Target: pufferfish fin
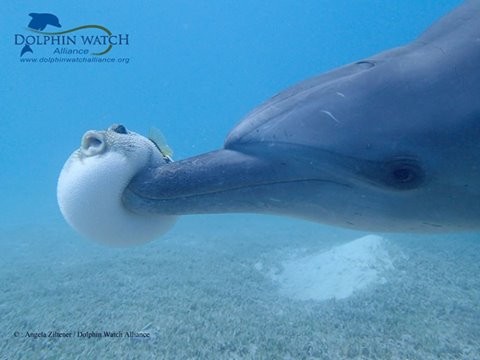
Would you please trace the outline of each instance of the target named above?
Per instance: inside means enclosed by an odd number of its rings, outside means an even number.
[[[157,128],[155,127],[151,127],[148,134],[148,139],[152,141],[165,158],[171,162],[172,161],[173,151],[168,145],[166,141],[166,139],[162,132]]]

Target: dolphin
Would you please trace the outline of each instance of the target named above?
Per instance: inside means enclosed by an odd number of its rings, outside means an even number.
[[[32,18],[28,25],[29,28],[31,29],[43,31],[46,27],[48,25],[50,25],[56,27],[61,27],[58,17],[52,14],[46,13],[31,13],[28,15]]]
[[[181,215],[186,214],[247,212],[293,216],[336,226],[373,231],[400,232],[433,232],[474,230],[480,227],[480,0],[466,2],[438,21],[412,43],[386,51],[307,80],[275,96],[249,113],[228,135],[222,149],[162,166],[145,168],[133,178],[123,195],[123,204],[132,211],[141,214]]]
[[[169,220],[185,214],[246,212],[292,216],[331,225],[370,231],[395,232],[438,232],[479,230],[480,223],[480,0],[466,2],[437,22],[413,42],[347,65],[305,81],[278,94],[249,113],[228,135],[222,149],[174,162],[145,163],[130,177],[118,203],[137,216],[162,216]],[[122,133],[117,136],[129,136],[129,132],[121,126]],[[99,135],[94,144],[103,142]]]

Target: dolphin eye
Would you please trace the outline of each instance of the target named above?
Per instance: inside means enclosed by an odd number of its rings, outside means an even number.
[[[385,183],[389,186],[401,190],[411,190],[420,186],[424,180],[424,172],[418,161],[406,158],[404,159],[396,159],[385,163]]]
[[[410,182],[414,179],[415,175],[415,173],[411,171],[411,169],[405,167],[401,167],[393,170],[392,174],[395,180],[396,180],[401,183],[405,183]]]
[[[121,134],[127,134],[127,132],[126,128],[122,125],[118,124],[115,124],[111,126],[110,129],[115,132]]]

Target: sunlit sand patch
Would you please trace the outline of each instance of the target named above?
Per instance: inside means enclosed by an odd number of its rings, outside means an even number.
[[[331,248],[330,250],[286,260],[282,262],[283,271],[277,272],[269,271],[268,276],[279,284],[281,294],[299,300],[313,300],[342,299],[349,297],[354,293],[371,285],[385,283],[386,280],[383,275],[386,271],[394,268],[388,252],[385,247],[385,239],[376,235],[368,235],[345,244]]]

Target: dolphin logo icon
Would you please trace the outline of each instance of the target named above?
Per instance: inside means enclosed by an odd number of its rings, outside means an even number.
[[[28,25],[28,27],[35,30],[39,30],[41,31],[45,29],[47,25],[55,26],[60,28],[62,26],[60,25],[58,17],[52,14],[46,13],[30,13],[29,16],[33,18],[32,19]]]
[[[49,25],[60,28],[61,26],[58,17],[53,14],[47,13],[31,13],[28,15],[32,18],[28,25],[28,28],[34,30],[41,31],[45,29],[47,25]],[[27,44],[22,48],[20,56],[23,56],[26,52],[34,53],[30,46]]]

